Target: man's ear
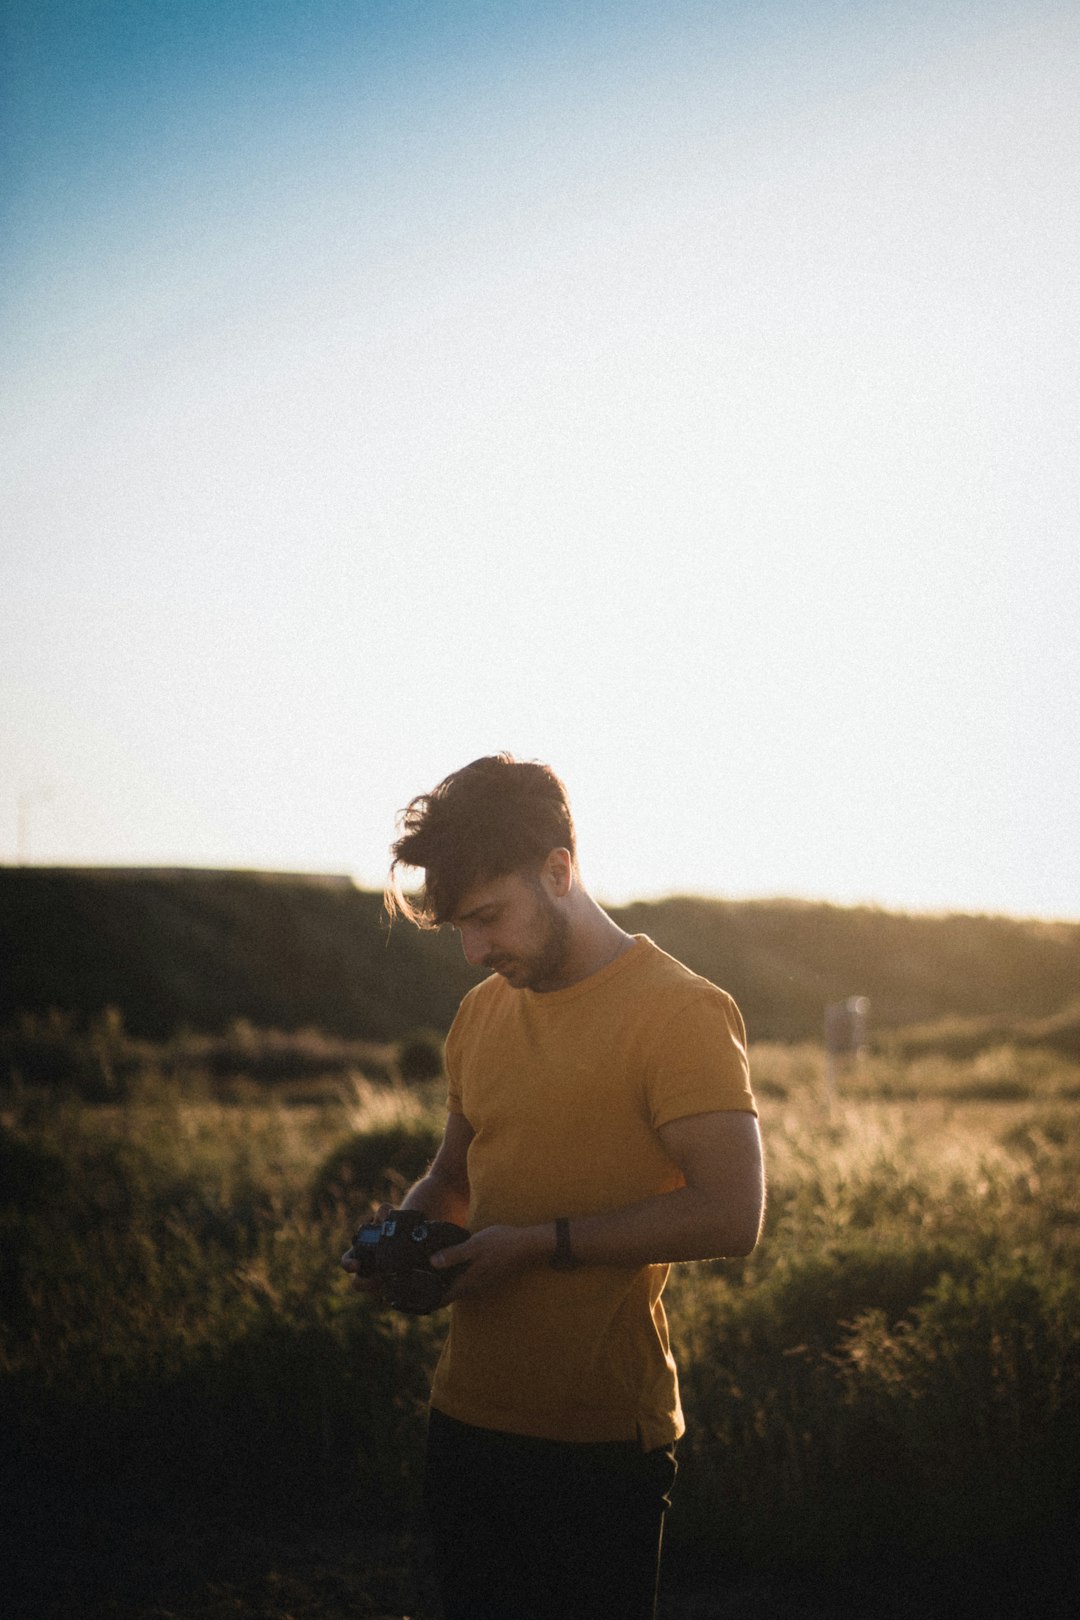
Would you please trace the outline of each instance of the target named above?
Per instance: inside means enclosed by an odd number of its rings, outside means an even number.
[[[541,875],[554,898],[565,898],[570,892],[573,885],[573,858],[566,848],[558,848],[551,851],[545,860]]]

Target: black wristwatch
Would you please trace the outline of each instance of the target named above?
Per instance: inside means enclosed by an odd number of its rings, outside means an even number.
[[[569,1220],[563,1216],[555,1220],[556,1243],[554,1251],[550,1258],[549,1264],[554,1269],[561,1271],[568,1271],[578,1268],[579,1262],[573,1254],[570,1243]]]

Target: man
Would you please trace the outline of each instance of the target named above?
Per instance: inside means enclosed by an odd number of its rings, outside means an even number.
[[[447,1040],[448,1114],[442,1146],[403,1206],[468,1227],[473,1236],[432,1262],[468,1266],[452,1285],[450,1330],[433,1383],[425,1487],[446,1620],[645,1620],[654,1615],[663,1517],[675,1471],[674,1443],[684,1427],[661,1295],[671,1262],[747,1254],[758,1239],[764,1200],[762,1157],[741,1016],[730,996],[666,955],[644,935],[628,936],[590,897],[579,880],[573,824],[564,788],[550,768],[500,755],[475,761],[408,805],[394,850],[387,904],[425,926],[454,925],[468,960],[492,974],[465,996]],[[400,867],[423,868],[425,885],[419,905],[401,895]]]

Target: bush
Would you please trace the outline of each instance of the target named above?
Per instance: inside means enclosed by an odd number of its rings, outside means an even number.
[[[316,1217],[347,1208],[359,1217],[369,1203],[398,1203],[406,1190],[423,1175],[440,1144],[442,1133],[438,1125],[426,1118],[405,1119],[358,1132],[334,1149],[321,1166],[311,1188],[311,1208]]]
[[[47,1207],[59,1199],[67,1189],[68,1177],[63,1158],[53,1149],[39,1141],[27,1140],[0,1124],[0,1208],[23,1212]]]
[[[1067,1544],[1080,1490],[1080,1284],[1044,1263],[995,1254],[983,1261],[963,1254],[952,1271],[945,1252],[870,1254],[861,1244],[854,1250],[779,1265],[749,1294],[701,1274],[686,1274],[673,1300],[674,1339],[690,1426],[679,1451],[682,1476],[672,1535],[699,1560],[837,1575],[840,1571],[915,1564],[958,1574],[996,1548]]]
[[[443,1044],[441,1038],[431,1032],[420,1032],[398,1043],[397,1062],[400,1078],[409,1084],[437,1079],[443,1074]]]
[[[872,1440],[873,1453],[856,1451],[870,1479],[874,1456],[902,1457],[911,1485],[905,1519],[905,1542],[913,1552],[934,1557],[989,1547],[1006,1537],[1059,1525],[1080,1484],[1080,1284],[1029,1259],[997,1255],[967,1278],[944,1274],[902,1322],[890,1326],[881,1311],[868,1312],[850,1325],[837,1366],[845,1406]]]

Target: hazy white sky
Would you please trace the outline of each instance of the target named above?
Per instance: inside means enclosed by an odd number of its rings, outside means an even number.
[[[5,8],[2,521],[0,621],[0,861],[27,853],[35,862],[178,863],[339,870],[380,885],[397,809],[459,764],[500,748],[552,762],[571,787],[589,886],[610,900],[685,890],[1080,917],[1077,418],[1080,401],[1080,11],[1071,3],[566,3],[63,3],[11,0]]]

